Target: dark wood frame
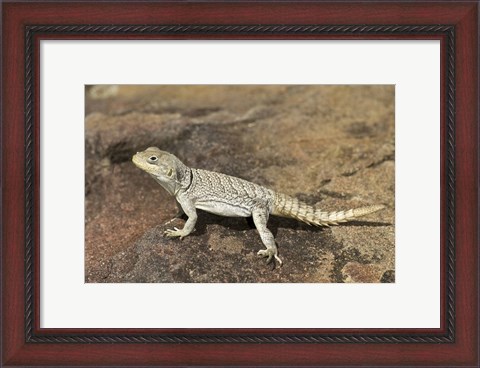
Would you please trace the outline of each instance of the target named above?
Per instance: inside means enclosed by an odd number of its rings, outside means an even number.
[[[416,2],[364,3],[360,2],[308,3],[147,3],[3,3],[2,131],[2,363],[6,365],[208,365],[397,365],[478,366],[478,290],[478,133],[478,2],[434,2]],[[324,329],[229,329],[201,330],[39,329],[39,323],[39,127],[39,41],[48,38],[143,39],[147,38],[258,39],[322,39],[326,38],[369,39],[440,39],[442,52],[441,119],[441,202],[442,206],[441,227],[441,292],[442,320],[440,329],[356,329],[352,330]]]

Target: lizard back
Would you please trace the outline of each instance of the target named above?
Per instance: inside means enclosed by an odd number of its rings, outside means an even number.
[[[259,206],[265,207],[271,209],[274,198],[274,191],[246,180],[224,174],[206,170],[198,169],[191,169],[192,173],[192,180],[190,188],[185,192],[195,198],[195,207],[213,213],[228,216],[249,217],[252,213],[252,209]]]

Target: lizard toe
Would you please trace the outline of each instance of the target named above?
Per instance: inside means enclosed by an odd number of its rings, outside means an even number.
[[[274,256],[276,257],[274,250],[270,249],[266,249],[264,250],[259,250],[257,253],[257,255],[264,257],[268,257],[266,263],[269,264],[272,260]]]
[[[283,261],[276,255],[274,255],[275,258],[279,263],[280,268],[283,264]]]
[[[168,229],[164,231],[164,236],[169,237],[180,237],[181,239],[183,238],[183,234],[182,231],[175,227],[173,228],[175,229]]]

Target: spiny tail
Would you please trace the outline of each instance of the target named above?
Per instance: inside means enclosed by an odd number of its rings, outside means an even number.
[[[336,225],[345,222],[376,212],[386,207],[382,205],[374,205],[352,209],[346,211],[328,212],[317,209],[295,198],[279,193],[275,193],[272,215],[293,218],[311,225],[322,226]]]

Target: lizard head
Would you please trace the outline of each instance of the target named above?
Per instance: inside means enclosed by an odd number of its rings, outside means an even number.
[[[135,165],[149,174],[171,194],[175,194],[178,182],[177,173],[177,169],[179,165],[183,165],[175,156],[156,147],[148,147],[145,151],[139,152],[132,156],[132,160]]]

